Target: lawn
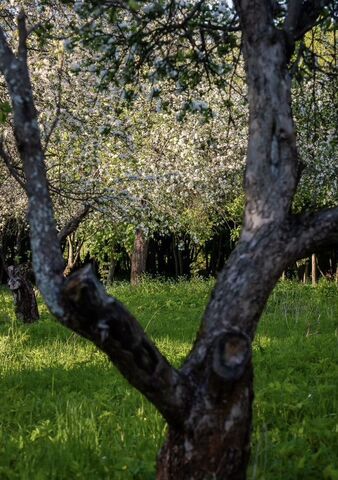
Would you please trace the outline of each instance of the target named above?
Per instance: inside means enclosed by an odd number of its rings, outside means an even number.
[[[44,306],[40,303],[41,321],[32,325],[22,325],[14,320],[11,297],[3,288],[0,292],[0,480],[43,480],[104,480],[154,479],[155,455],[165,436],[164,423],[153,407],[126,383],[104,356],[88,343],[53,321]],[[249,480],[338,480],[338,428],[337,405],[338,363],[337,341],[338,313],[338,286],[324,282],[315,287],[282,281],[274,291],[268,304],[254,345],[255,381],[256,389],[252,453]],[[175,365],[179,365],[189,351],[212,285],[212,281],[168,282],[146,281],[133,290],[128,284],[117,284],[111,292],[127,304],[162,350]]]

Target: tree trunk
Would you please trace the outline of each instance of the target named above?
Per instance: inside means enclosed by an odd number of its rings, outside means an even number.
[[[64,271],[64,275],[65,277],[69,276],[73,269],[74,263],[74,257],[73,240],[72,235],[69,235],[67,238],[68,252],[67,260],[67,264]]]
[[[161,452],[158,462],[158,480],[178,479],[183,480],[244,480],[250,453],[251,414],[253,397],[252,384],[251,344],[262,311],[273,288],[291,259],[288,250],[294,242],[289,237],[291,204],[297,183],[297,154],[295,133],[291,110],[291,83],[288,71],[289,49],[286,38],[273,24],[270,10],[265,2],[258,2],[253,9],[252,2],[238,0],[235,4],[240,15],[243,35],[243,54],[245,58],[250,112],[250,124],[245,183],[246,193],[246,208],[241,238],[220,275],[210,302],[205,313],[202,326],[193,350],[181,370],[195,385],[192,402],[187,411],[187,419],[179,429],[169,424],[168,438]]]
[[[114,281],[114,277],[117,263],[114,257],[114,255],[112,255],[111,258],[108,272],[107,277],[107,283],[108,285],[112,285]]]
[[[145,273],[148,248],[149,241],[145,238],[143,231],[141,229],[137,229],[134,244],[134,248],[131,257],[131,285],[136,285],[139,283],[141,276]]]
[[[9,278],[8,283],[9,287],[12,292],[14,298],[15,312],[17,318],[25,323],[33,323],[39,319],[39,315],[36,298],[33,287],[27,276],[24,266],[8,266],[8,274]]]
[[[67,264],[65,268],[63,273],[65,277],[68,277],[74,270],[80,262],[80,257],[81,249],[84,241],[78,242],[75,241],[75,233],[71,233],[67,238],[68,249],[68,253]]]
[[[177,276],[182,277],[183,275],[183,263],[182,252],[181,248],[178,248],[177,254],[178,256],[178,264],[179,270],[178,268],[179,275]]]
[[[311,259],[311,271],[312,285],[315,286],[316,286],[317,282],[317,259],[316,254],[312,254]]]
[[[0,286],[3,283],[4,279],[4,274],[6,273],[6,269],[2,253],[1,248],[0,249]]]
[[[108,356],[125,378],[153,404],[168,423],[168,438],[158,458],[158,480],[244,480],[250,452],[253,368],[251,346],[260,317],[271,292],[286,266],[337,239],[338,207],[297,216],[290,213],[299,175],[295,133],[291,110],[291,84],[288,71],[288,64],[294,49],[294,41],[302,36],[315,23],[324,2],[290,1],[284,26],[276,27],[272,2],[265,0],[233,0],[240,22],[248,88],[250,123],[245,179],[246,205],[241,237],[226,265],[220,273],[192,351],[180,369],[174,368],[147,336],[139,323],[117,299],[108,296],[88,266],[67,278],[63,277],[63,261],[56,232],[51,199],[49,193],[36,109],[34,104],[28,70],[26,40],[28,35],[24,14],[20,13],[18,20],[19,38],[18,59],[14,54],[0,26],[0,68],[4,75],[12,103],[15,138],[24,167],[27,186],[31,243],[37,283],[50,310],[62,324],[90,340]],[[136,231],[134,269],[136,279],[145,265],[146,242],[141,231]]]
[[[215,388],[216,397],[212,398],[209,408],[199,408],[205,402],[201,399],[196,399],[192,410],[183,429],[169,427],[168,437],[158,456],[157,465],[157,480],[205,480],[209,479],[224,480],[245,480],[247,467],[250,455],[250,441],[253,393],[252,368],[250,363],[240,381],[233,384],[230,383],[222,389]],[[204,388],[210,390],[213,378],[205,378]],[[215,384],[219,383],[215,378]]]
[[[310,262],[308,257],[305,262],[304,269],[303,278],[303,282],[304,284],[308,283],[309,279],[309,271],[310,265],[309,267]]]
[[[173,253],[174,262],[175,272],[175,278],[178,278],[179,274],[179,270],[178,255],[177,246],[176,237],[177,236],[173,235],[172,247]]]

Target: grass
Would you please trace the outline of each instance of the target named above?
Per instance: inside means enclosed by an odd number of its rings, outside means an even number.
[[[0,290],[0,480],[67,480],[71,479],[92,480],[154,480],[155,456],[165,436],[165,425],[155,409],[125,382],[104,356],[88,343],[54,322],[49,316],[44,306],[40,303],[41,321],[32,325],[22,325],[14,319],[11,298],[6,290]],[[260,325],[254,348],[256,394],[252,453],[249,480],[338,480],[337,359],[338,294],[337,285],[324,283],[314,287],[282,282],[278,285],[272,295]],[[135,289],[126,284],[118,284],[112,292],[128,305],[161,349],[175,365],[179,365],[188,353],[213,283],[202,281],[163,283],[148,280]]]

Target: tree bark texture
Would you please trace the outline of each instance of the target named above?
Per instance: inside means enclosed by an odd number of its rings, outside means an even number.
[[[246,173],[245,177],[246,205],[241,238],[220,274],[208,305],[192,351],[180,369],[173,368],[148,337],[136,320],[118,300],[107,295],[89,267],[73,273],[66,281],[62,275],[63,265],[53,217],[39,132],[26,59],[24,18],[19,17],[19,57],[14,56],[0,28],[0,69],[4,74],[12,100],[16,141],[25,170],[30,207],[31,242],[37,282],[50,309],[63,324],[91,341],[107,355],[129,382],[153,403],[169,424],[168,438],[158,457],[158,480],[245,480],[250,451],[250,439],[253,393],[253,373],[251,347],[259,319],[272,289],[288,265],[338,238],[338,208],[295,216],[290,211],[299,175],[295,132],[291,109],[291,85],[288,68],[294,40],[311,25],[313,13],[302,16],[302,4],[297,0],[291,0],[284,28],[277,29],[274,22],[272,4],[266,0],[234,0],[240,20],[247,80],[250,118]],[[136,236],[135,272],[139,273],[145,262],[145,241],[141,231]],[[309,0],[317,10],[318,2]]]
[[[39,319],[39,315],[36,298],[33,286],[30,281],[23,265],[19,266],[8,266],[8,285],[13,295],[14,300],[15,312],[17,318],[25,323],[33,323]]]
[[[135,238],[133,251],[131,257],[131,284],[135,286],[140,282],[141,276],[145,273],[149,241],[146,238],[143,231],[140,229],[136,229],[136,233]]]

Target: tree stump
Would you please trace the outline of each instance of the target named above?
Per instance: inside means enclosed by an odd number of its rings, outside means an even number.
[[[24,323],[33,323],[39,319],[39,314],[33,286],[28,277],[26,266],[12,266],[14,265],[8,267],[8,285],[13,294],[16,317]]]

